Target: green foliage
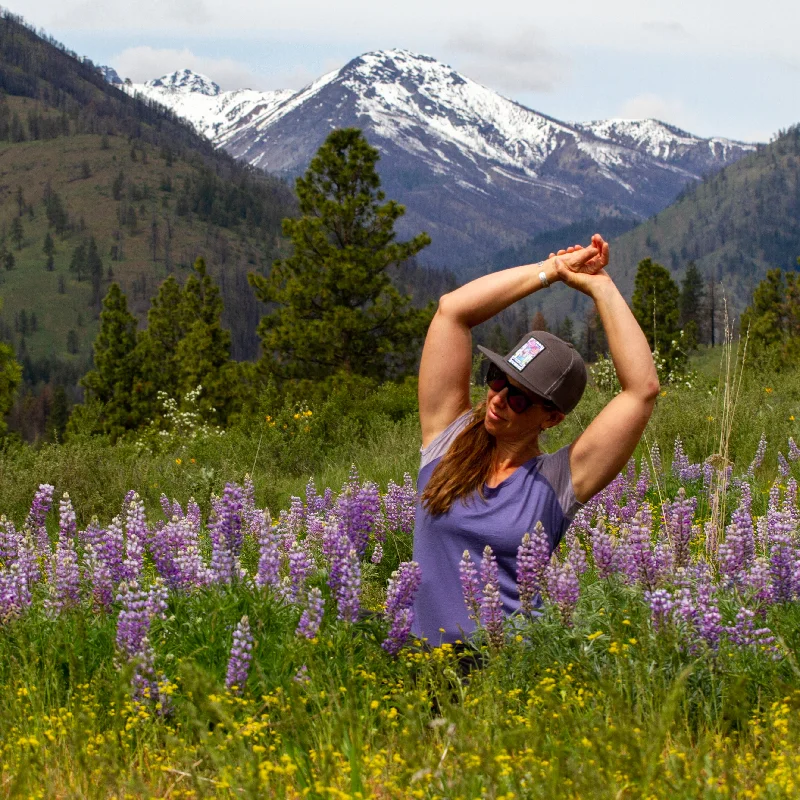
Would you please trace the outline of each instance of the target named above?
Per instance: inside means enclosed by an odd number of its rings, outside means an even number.
[[[634,291],[632,301],[632,311],[643,330],[652,350],[657,351],[665,361],[668,370],[673,371],[685,362],[685,352],[681,349],[679,341],[679,290],[668,270],[661,265],[648,258],[639,263],[634,285]]]
[[[115,439],[126,431],[136,427],[139,421],[133,414],[132,401],[136,375],[136,365],[134,357],[136,342],[136,318],[127,310],[127,299],[117,283],[113,282],[103,302],[103,310],[100,315],[101,327],[94,345],[94,369],[85,375],[81,382],[87,392],[89,402],[99,406],[99,431]]]
[[[680,309],[680,324],[687,336],[687,345],[690,350],[695,348],[699,340],[700,332],[704,326],[702,318],[705,310],[704,306],[705,296],[705,286],[703,278],[694,262],[689,262],[681,285],[679,305]]]
[[[385,200],[375,166],[379,156],[356,128],[332,132],[311,163],[307,173],[295,182],[302,217],[284,220],[283,233],[293,241],[293,255],[275,262],[269,278],[251,272],[250,281],[260,301],[277,304],[277,308],[262,319],[259,329],[266,368],[283,377],[321,379],[340,371],[381,379],[404,374],[416,360],[418,346],[433,311],[411,309],[409,297],[402,296],[392,285],[386,270],[415,256],[431,239],[424,233],[407,242],[395,242],[394,224],[405,211],[397,202]]]
[[[795,272],[786,272],[776,269],[768,272],[766,277],[754,290],[752,302],[741,317],[741,335],[747,335],[754,357],[762,364],[778,370],[797,365],[800,361],[800,275]]]
[[[0,342],[0,437],[5,433],[6,429],[5,417],[13,405],[16,393],[22,378],[22,368],[15,359],[13,349],[4,342]],[[2,298],[0,298],[0,310],[2,307]]]

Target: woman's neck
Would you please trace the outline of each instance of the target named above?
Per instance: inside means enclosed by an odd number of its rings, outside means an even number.
[[[507,478],[519,467],[531,459],[541,454],[537,437],[531,440],[520,442],[504,442],[496,440],[492,466],[492,473],[487,483],[491,488]]]

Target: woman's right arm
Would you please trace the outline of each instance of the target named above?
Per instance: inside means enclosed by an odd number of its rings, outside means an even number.
[[[515,302],[542,288],[539,272],[544,272],[549,283],[560,280],[555,260],[553,256],[544,262],[511,268],[481,277],[440,298],[438,309],[428,329],[421,360],[419,375],[419,406],[423,446],[427,445],[452,422],[471,407],[469,382],[472,364],[472,328],[489,319]],[[559,257],[574,271],[602,269],[602,263],[597,260],[604,256],[594,245]],[[607,260],[607,245],[604,253]]]

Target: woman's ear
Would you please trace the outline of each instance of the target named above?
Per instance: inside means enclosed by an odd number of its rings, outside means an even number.
[[[565,415],[562,411],[554,410],[548,414],[547,418],[543,421],[542,426],[543,430],[556,426],[564,420]]]

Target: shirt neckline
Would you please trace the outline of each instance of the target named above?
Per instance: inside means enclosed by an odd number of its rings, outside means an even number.
[[[494,487],[490,487],[486,484],[484,484],[484,493],[495,493],[511,484],[523,470],[531,465],[546,454],[541,453],[538,455],[533,457],[519,466],[513,473]]]

